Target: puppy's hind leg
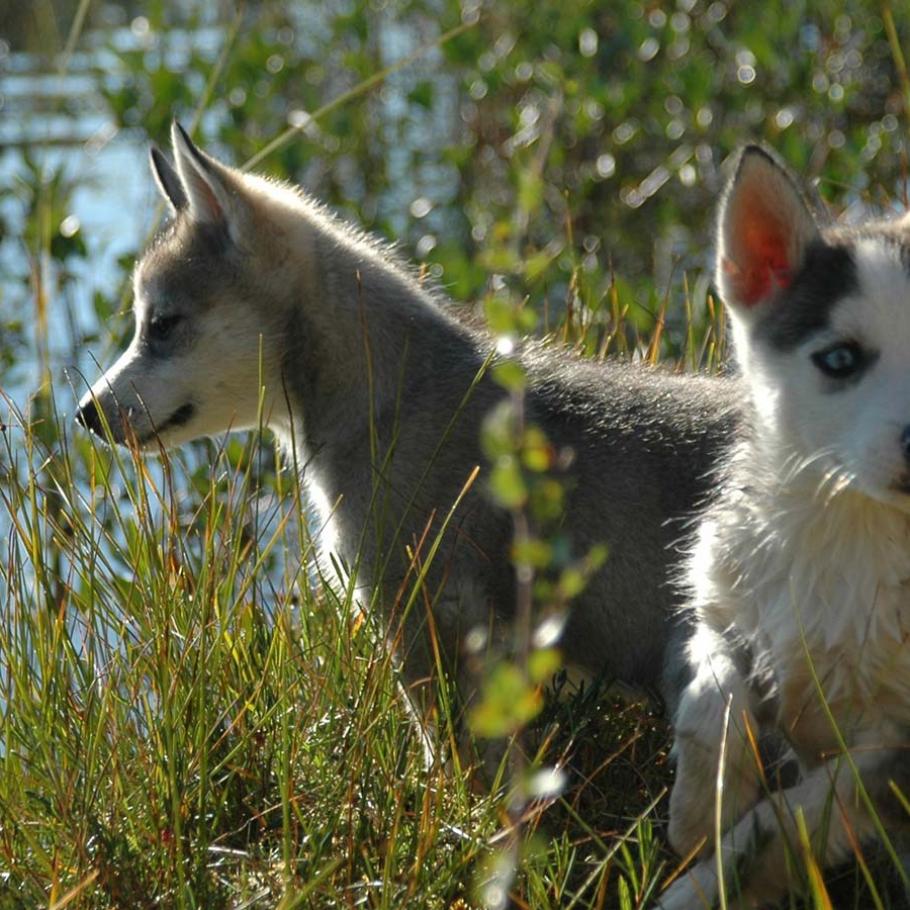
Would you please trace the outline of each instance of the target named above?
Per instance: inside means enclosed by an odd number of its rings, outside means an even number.
[[[508,739],[475,737],[470,726],[470,714],[483,698],[482,685],[497,656],[506,653],[505,629],[493,622],[492,614],[471,607],[482,598],[470,599],[446,592],[427,613],[426,625],[419,630],[421,635],[411,632],[411,647],[400,661],[401,683],[411,715],[419,728],[427,767],[443,766],[448,774],[467,773],[470,787],[478,793],[486,793],[502,785],[505,768],[505,757],[511,744]]]

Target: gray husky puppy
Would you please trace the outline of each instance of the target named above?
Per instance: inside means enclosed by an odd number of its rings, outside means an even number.
[[[875,835],[898,840],[909,832],[910,764],[910,217],[851,229],[818,225],[788,171],[766,149],[746,147],[720,206],[716,282],[728,309],[744,389],[745,417],[718,479],[718,492],[702,518],[685,570],[688,610],[696,625],[686,647],[691,677],[675,715],[677,778],[671,795],[670,842],[683,855],[705,842],[717,851],[681,878],[661,899],[666,910],[715,906],[722,886],[749,906],[760,906],[787,890],[788,853],[800,854],[799,814],[819,865],[837,863]],[[768,735],[791,748],[802,773],[793,785],[768,794],[757,769],[755,743]],[[716,822],[726,832],[718,845],[712,840]]]
[[[89,429],[154,452],[205,435],[267,424],[277,435],[286,454],[297,461],[312,501],[320,512],[319,546],[324,557],[356,571],[359,588],[379,594],[376,619],[399,659],[405,686],[419,708],[436,664],[432,635],[465,703],[473,685],[460,658],[465,634],[478,627],[504,640],[515,602],[515,577],[510,563],[511,519],[476,483],[460,503],[426,578],[427,593],[405,617],[401,614],[419,540],[431,540],[476,466],[485,467],[480,445],[482,419],[506,393],[482,372],[492,350],[491,339],[456,320],[440,298],[423,286],[386,246],[341,222],[297,188],[236,171],[203,153],[176,124],[172,136],[175,166],[154,149],[151,168],[174,217],[136,265],[134,287],[135,334],[128,348],[81,400],[77,419]],[[561,640],[565,661],[595,676],[609,675],[634,685],[662,688],[679,668],[664,659],[670,637],[682,633],[670,619],[676,605],[667,574],[684,522],[707,492],[707,475],[731,429],[735,392],[726,383],[610,363],[584,362],[565,352],[530,343],[520,355],[528,373],[527,412],[558,448],[572,453],[564,526],[576,554],[601,541],[610,547],[607,563],[575,602]]]

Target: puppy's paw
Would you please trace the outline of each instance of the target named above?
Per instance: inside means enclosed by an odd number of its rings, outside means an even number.
[[[667,833],[667,838],[674,851],[681,857],[687,857],[697,850],[702,851],[707,846],[712,835],[712,827],[710,823],[710,819],[706,820],[703,813],[685,813],[671,809],[670,818]]]
[[[701,862],[681,875],[679,879],[659,898],[657,905],[658,910],[711,910],[717,905],[718,895],[717,880],[712,863]]]

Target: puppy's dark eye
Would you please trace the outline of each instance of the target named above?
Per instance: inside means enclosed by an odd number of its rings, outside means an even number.
[[[163,341],[168,339],[182,320],[182,316],[178,314],[173,314],[169,315],[156,315],[151,318],[148,325],[148,331],[151,339],[157,341]]]
[[[826,376],[838,379],[850,377],[863,369],[867,362],[867,357],[863,349],[857,342],[848,341],[846,342],[839,342],[827,348],[812,354],[813,363]]]

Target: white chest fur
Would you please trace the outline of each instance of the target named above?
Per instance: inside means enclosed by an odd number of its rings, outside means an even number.
[[[695,606],[700,618],[717,631],[732,630],[750,645],[756,674],[766,674],[777,702],[779,724],[805,759],[816,762],[824,751],[836,747],[836,737],[825,704],[847,741],[857,742],[881,736],[886,726],[910,724],[910,515],[848,490],[825,502],[790,488],[785,495],[761,498],[745,495],[703,524],[688,572],[695,589]]]

